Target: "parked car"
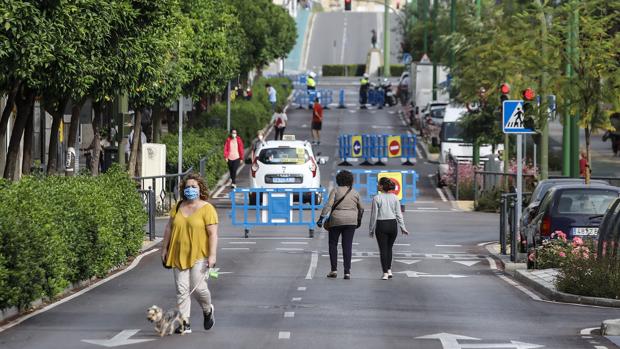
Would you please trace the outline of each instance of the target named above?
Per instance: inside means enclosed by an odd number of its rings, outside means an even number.
[[[603,255],[616,257],[620,256],[620,198],[617,198],[611,203],[609,208],[603,218],[598,231],[598,255],[603,257]]]
[[[540,244],[543,239],[550,239],[552,234],[559,231],[563,233],[570,239],[578,236],[582,238],[596,238],[604,214],[614,199],[620,197],[620,188],[601,184],[567,184],[551,187],[544,196],[534,217],[523,229],[525,236],[528,250]]]
[[[584,183],[584,179],[580,178],[554,178],[540,181],[537,185],[532,193],[529,203],[524,209],[521,218],[521,224],[518,226],[522,227],[520,234],[521,236],[521,241],[525,241],[525,235],[523,232],[523,227],[527,226],[529,223],[536,215],[542,199],[549,189],[557,185],[578,184]],[[591,180],[591,184],[609,185],[609,182],[604,180]]]
[[[268,141],[261,147],[250,168],[251,188],[321,188],[319,161],[314,155],[312,147],[310,143],[306,141],[289,140],[292,136],[286,135],[285,140],[277,141]],[[303,198],[304,202],[308,202],[311,194],[307,192],[308,196]],[[317,203],[321,202],[322,198],[320,196]]]

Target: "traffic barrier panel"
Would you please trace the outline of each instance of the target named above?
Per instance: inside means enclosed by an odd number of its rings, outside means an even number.
[[[313,237],[317,219],[321,213],[315,211],[323,208],[323,202],[326,197],[324,188],[237,188],[230,192],[230,197],[232,205],[230,214],[233,226],[244,226],[244,237],[248,237],[251,230],[258,226],[307,226],[309,230],[309,236]],[[241,202],[237,202],[238,193],[241,197]]]
[[[384,100],[384,95],[383,91],[376,90],[374,89],[370,89],[368,93],[368,102],[373,106],[378,105],[380,109],[381,108],[382,108],[385,103]]]
[[[415,203],[417,199],[418,191],[417,187],[418,175],[415,170],[372,170],[354,169],[349,171],[353,173],[354,179],[353,188],[359,193],[361,198],[367,202],[371,201],[373,196],[377,194],[377,188],[378,182],[381,177],[387,177],[395,181],[397,186],[395,193],[401,201],[401,205]]]
[[[400,158],[403,166],[411,166],[415,164],[417,154],[416,149],[417,141],[417,137],[411,134],[395,135],[375,135],[371,134],[353,135],[341,134],[338,139],[339,149],[339,156],[341,160],[340,166],[351,166],[351,162],[356,162],[361,159],[365,160],[359,164],[365,166],[369,166],[373,165],[380,166],[386,166],[384,161],[388,162],[390,158]]]
[[[345,93],[344,89],[340,89],[339,94],[339,104],[338,108],[342,109],[346,108],[345,101]]]

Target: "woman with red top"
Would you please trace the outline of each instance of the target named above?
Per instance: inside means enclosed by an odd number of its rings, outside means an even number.
[[[323,113],[323,109],[320,103],[318,98],[315,98],[313,109],[313,113],[311,126],[312,132],[312,144],[320,145],[320,130],[322,129]]]
[[[224,156],[227,162],[231,180],[232,184],[231,185],[232,188],[236,188],[236,176],[237,170],[240,164],[241,159],[244,154],[244,147],[242,139],[237,134],[237,129],[231,129],[231,132],[225,143],[224,148]]]

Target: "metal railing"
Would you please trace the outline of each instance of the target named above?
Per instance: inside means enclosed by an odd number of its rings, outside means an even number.
[[[508,173],[488,171],[479,171],[475,170],[473,183],[474,187],[474,204],[477,205],[481,196],[487,192],[496,190],[499,191],[505,191],[507,190],[512,191],[513,185],[516,181],[516,174],[512,173]],[[534,189],[537,177],[531,174],[523,174],[524,182],[524,189],[530,191]]]
[[[152,190],[155,194],[155,212],[157,216],[166,215],[169,211],[174,203],[179,199],[179,190],[178,186],[181,178],[193,171],[193,167],[184,172],[179,174],[169,174],[158,176],[136,177],[133,178],[139,183],[140,190]]]
[[[138,190],[142,200],[144,208],[148,215],[148,224],[147,233],[151,241],[155,239],[156,232],[155,225],[155,216],[156,206],[155,191],[148,189],[150,190]]]
[[[517,230],[517,218],[516,209],[517,193],[502,193],[500,197],[500,229],[499,234],[500,248],[500,252],[503,256],[507,254],[507,245],[511,245],[510,254],[510,261],[518,261],[519,242],[519,236]],[[531,195],[531,192],[524,192],[522,195],[524,199],[528,199]]]

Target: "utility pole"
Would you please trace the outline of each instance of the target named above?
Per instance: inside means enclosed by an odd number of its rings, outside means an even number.
[[[571,118],[570,129],[570,134],[571,140],[570,145],[570,176],[574,178],[579,178],[579,127],[578,123],[580,116],[577,110]],[[571,39],[571,61],[574,66],[578,64],[579,56],[578,48],[579,38],[579,21],[578,2],[575,0],[572,1],[571,32],[572,32]],[[572,78],[578,78],[575,73],[575,67],[573,66],[572,73]]]
[[[227,132],[230,133],[231,127],[231,103],[230,99],[231,91],[231,85],[230,81],[228,81],[227,88],[227,99],[226,97],[227,105]]]
[[[432,91],[432,97],[434,101],[437,100],[437,63],[438,59],[437,50],[437,20],[438,4],[438,0],[433,0],[433,8],[431,13],[432,21],[432,37],[433,41],[432,54],[433,74]]]
[[[384,62],[383,73],[384,77],[390,77],[390,50],[389,37],[390,27],[389,4],[389,0],[384,0],[384,7]]]
[[[563,162],[562,171],[562,175],[567,177],[571,175],[571,158],[570,154],[571,146],[571,118],[567,107],[563,117],[563,132],[562,155]],[[572,56],[572,38],[573,34],[572,29],[572,19],[569,17],[568,24],[567,52],[567,56],[570,58],[567,61],[565,74],[568,79],[572,79],[572,66],[571,62]],[[566,101],[566,106],[570,105],[570,101]]]
[[[450,33],[453,34],[456,32],[456,0],[451,0],[450,15]],[[452,68],[455,62],[455,53],[453,48],[451,48],[450,51],[450,59],[449,63],[451,69]]]
[[[482,5],[481,4],[481,0],[476,0],[476,17],[479,21],[481,18],[481,9]]]
[[[541,151],[540,159],[541,179],[543,180],[548,178],[548,163],[549,141],[549,131],[548,124],[549,116],[546,110],[541,110],[539,113],[541,128],[540,153]],[[544,9],[544,0],[540,0],[539,17],[541,27],[541,49],[543,60],[546,64],[548,57],[548,50],[546,41],[548,34],[548,24]],[[542,101],[548,93],[548,76],[546,70],[543,70],[540,81],[540,91],[539,95]],[[536,159],[536,154],[534,154],[534,159]],[[536,167],[536,162],[533,163]]]
[[[424,54],[428,54],[428,21],[429,1],[431,0],[422,0],[422,6],[423,4],[422,13],[422,20],[424,25],[423,38],[423,48]]]

